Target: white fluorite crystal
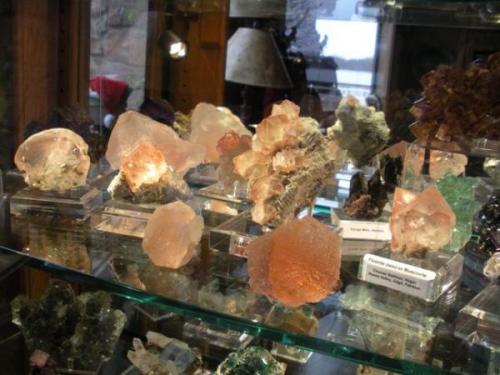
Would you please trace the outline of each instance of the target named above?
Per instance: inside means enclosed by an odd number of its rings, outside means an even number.
[[[23,142],[19,147],[15,156],[15,163],[18,169],[23,172],[26,183],[30,186],[41,190],[48,191],[52,190],[62,192],[85,184],[90,164],[90,159],[88,155],[88,146],[85,142],[79,135],[68,129],[60,128],[55,128],[36,133]]]

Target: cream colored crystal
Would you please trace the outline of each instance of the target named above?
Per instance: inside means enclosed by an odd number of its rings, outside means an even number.
[[[217,150],[217,145],[220,139],[228,132],[232,131],[239,135],[246,135],[251,136],[250,131],[246,129],[238,117],[231,113],[229,109],[212,105],[207,103],[199,103],[194,109],[191,116],[191,133],[189,137],[190,142],[204,148],[206,152],[205,161],[210,162],[219,162],[219,154]]]
[[[106,157],[113,167],[119,169],[124,161],[140,144],[149,143],[162,153],[168,165],[172,166],[177,173],[182,176],[191,168],[196,166],[203,161],[205,155],[203,150],[199,146],[187,141],[183,140],[169,127],[137,112],[133,111],[128,111],[121,115],[118,120],[112,131],[108,145]]]
[[[177,269],[187,264],[194,256],[196,247],[200,240],[204,226],[202,217],[197,215],[191,207],[182,202],[178,201],[157,208],[148,222],[146,227],[142,245],[144,250],[148,255],[151,260],[156,266]]]
[[[15,156],[15,163],[18,169],[23,172],[26,183],[30,186],[41,190],[48,191],[52,190],[62,192],[85,184],[90,164],[90,159],[88,155],[88,146],[85,142],[79,135],[68,129],[60,128],[54,128],[37,133],[31,136],[20,145]]]

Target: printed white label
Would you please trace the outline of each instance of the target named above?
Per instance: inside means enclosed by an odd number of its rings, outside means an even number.
[[[436,276],[435,272],[427,270],[400,262],[371,254],[366,254],[363,258],[361,273],[361,279],[368,282],[386,287],[414,296],[424,299],[427,299]]]
[[[344,220],[339,220],[339,227],[343,229],[342,235],[344,239],[363,239],[383,241],[387,241],[391,240],[391,234],[388,222],[374,222],[366,221]]]

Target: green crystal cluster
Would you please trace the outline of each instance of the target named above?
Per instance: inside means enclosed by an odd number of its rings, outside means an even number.
[[[97,369],[102,362],[110,358],[126,321],[125,314],[121,311],[111,309],[111,296],[103,292],[85,293],[76,297],[70,285],[62,281],[52,280],[41,299],[37,301],[30,300],[24,296],[18,296],[11,303],[13,322],[20,327],[28,349],[32,352],[37,349],[48,353],[56,362],[59,367],[91,371]]]
[[[279,362],[265,349],[261,347],[251,347],[230,354],[219,366],[215,374],[218,375],[282,375],[285,371],[285,366]]]
[[[377,111],[372,107],[364,106],[355,97],[349,96],[341,100],[336,112],[337,120],[335,124],[328,129],[328,134],[333,137],[340,147],[347,151],[348,155],[358,167],[366,165],[384,148],[389,138],[390,131],[386,123],[383,111]]]
[[[474,197],[474,192],[479,180],[473,177],[464,177],[446,176],[437,181],[436,185],[454,213],[456,217],[456,224],[453,230],[452,239],[449,246],[451,250],[458,251],[462,248],[469,239],[472,232],[472,219],[475,213],[480,210],[481,205]]]

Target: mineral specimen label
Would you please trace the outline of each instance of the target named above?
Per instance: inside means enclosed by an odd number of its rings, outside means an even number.
[[[342,235],[344,239],[361,239],[368,240],[387,241],[391,240],[391,233],[389,228],[389,224],[385,222],[357,221],[358,220],[339,220],[339,227],[342,228]]]
[[[384,286],[419,298],[427,299],[431,292],[432,286],[436,277],[436,273],[432,271],[427,270],[400,262],[371,254],[366,254],[363,258],[361,269],[360,278],[365,281],[378,285]]]

